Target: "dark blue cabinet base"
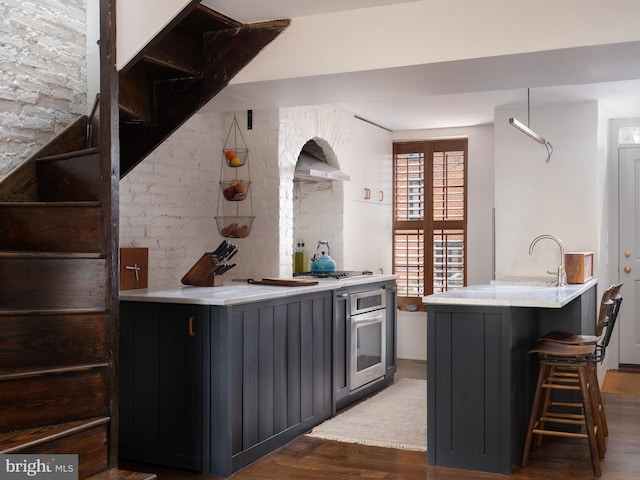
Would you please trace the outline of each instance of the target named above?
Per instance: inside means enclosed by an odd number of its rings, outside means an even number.
[[[278,300],[224,307],[136,302],[121,302],[120,365],[120,458],[170,466],[225,477],[263,456],[330,417],[333,410],[332,375],[332,292],[328,291]]]
[[[342,320],[346,318],[346,301],[336,302],[335,291],[328,291],[297,295],[281,299],[223,307],[216,306],[138,302],[121,302],[120,359],[120,456],[124,459],[193,470],[222,477],[226,477],[311,429],[334,414],[338,408],[376,391],[392,382],[396,366],[396,303],[395,282],[385,283],[388,289],[387,356],[387,374],[384,381],[369,386],[352,395],[338,387],[346,378],[335,373],[346,368],[345,323],[338,332],[333,322],[336,305],[343,306]]]
[[[507,474],[511,473],[513,465],[519,463],[525,436],[538,367],[537,358],[529,356],[528,351],[538,337],[552,330],[563,330],[578,333],[594,333],[597,289],[593,288],[560,309],[431,305],[427,309],[427,430],[428,464]]]

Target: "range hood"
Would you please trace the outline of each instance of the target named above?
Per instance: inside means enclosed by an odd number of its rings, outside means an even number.
[[[325,161],[319,159],[303,150],[300,154],[296,166],[294,174],[294,181],[347,181],[351,178],[338,169],[332,166]]]

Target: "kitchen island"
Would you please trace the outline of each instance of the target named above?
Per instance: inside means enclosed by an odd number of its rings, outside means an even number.
[[[513,465],[519,463],[534,391],[538,366],[537,357],[528,355],[528,351],[537,338],[555,329],[576,333],[593,334],[596,321],[596,279],[591,279],[585,283],[563,287],[535,287],[504,285],[478,285],[432,295],[422,298],[427,307],[427,438],[428,464],[507,474],[511,473]]]
[[[393,382],[395,370],[395,276],[372,275],[342,279],[321,279],[317,285],[288,287],[231,282],[219,287],[186,287],[120,291],[120,455],[123,459],[167,465],[225,477],[256,460],[334,415],[337,403],[348,401],[350,394],[344,392],[345,369],[348,365],[344,330],[349,311],[348,296],[353,292],[383,289],[387,299],[386,374],[381,380],[358,391],[357,396],[371,393]]]

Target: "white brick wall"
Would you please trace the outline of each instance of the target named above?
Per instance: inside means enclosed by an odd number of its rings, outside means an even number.
[[[0,3],[0,79],[0,155],[0,179],[42,146],[73,120],[87,111],[86,32],[86,0],[9,0]]]
[[[301,222],[297,229],[304,236],[310,253],[314,252],[317,239],[330,240],[332,258],[340,259],[342,250],[343,184],[333,183],[331,195],[318,198],[313,204],[299,204],[297,211],[308,212],[294,219],[294,197],[293,170],[302,146],[313,137],[328,145],[327,156],[338,167],[337,158],[349,158],[350,139],[349,131],[352,127],[353,115],[336,107],[322,106],[253,111],[253,130],[246,130],[246,112],[236,112],[238,123],[249,151],[248,165],[236,171],[222,165],[222,149],[233,119],[233,114],[198,113],[120,182],[120,247],[149,247],[149,287],[155,287],[179,284],[182,277],[204,252],[213,250],[223,239],[217,232],[214,217],[219,213],[227,215],[233,214],[248,215],[252,206],[255,219],[250,237],[232,240],[241,250],[233,260],[238,266],[225,275],[226,279],[268,276],[290,276],[292,271],[293,235],[294,222]],[[218,183],[222,169],[223,179],[251,174],[251,199],[240,202],[225,202],[220,198]],[[311,188],[326,193],[328,187],[313,183]]]

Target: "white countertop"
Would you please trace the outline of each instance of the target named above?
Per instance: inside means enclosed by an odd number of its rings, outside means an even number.
[[[119,291],[119,299],[123,301],[212,305],[226,306],[280,298],[314,292],[330,290],[337,290],[341,288],[371,283],[394,280],[398,277],[394,275],[372,275],[368,276],[360,276],[342,279],[318,279],[318,285],[289,287],[260,285],[229,281],[218,287],[179,286],[174,288],[143,289]]]
[[[597,283],[597,279],[591,279],[583,284],[571,284],[564,287],[547,287],[508,285],[477,285],[435,294],[423,297],[423,303],[427,305],[460,305],[493,306],[531,307],[544,308],[560,308],[581,295]]]

